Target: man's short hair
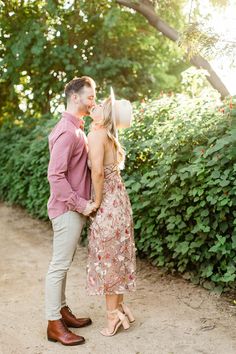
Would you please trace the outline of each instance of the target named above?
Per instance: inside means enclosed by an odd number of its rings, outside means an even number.
[[[67,101],[73,93],[79,93],[85,86],[90,87],[96,87],[95,81],[90,77],[88,76],[83,76],[79,78],[76,77],[66,84],[64,91],[66,98]]]

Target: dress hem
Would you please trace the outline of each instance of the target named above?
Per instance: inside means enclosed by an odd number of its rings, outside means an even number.
[[[90,296],[101,295],[99,296],[108,295],[120,295],[127,294],[133,292],[137,291],[135,290],[137,289],[131,289],[133,290],[128,290],[121,292],[95,292],[91,293],[87,291],[87,294]]]

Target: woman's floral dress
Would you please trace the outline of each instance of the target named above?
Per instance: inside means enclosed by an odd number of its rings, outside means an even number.
[[[104,166],[104,175],[103,198],[101,205],[96,214],[91,220],[88,237],[89,241],[88,250],[87,277],[87,290],[89,295],[101,295],[122,294],[128,292],[134,291],[136,286],[135,277],[136,262],[135,255],[135,248],[133,226],[132,211],[130,201],[122,179],[121,178],[118,163],[114,163]]]

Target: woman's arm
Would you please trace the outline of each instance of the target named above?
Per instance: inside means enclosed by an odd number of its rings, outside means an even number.
[[[100,130],[101,131],[96,131],[90,132],[88,136],[89,156],[91,163],[91,168],[92,182],[95,194],[95,205],[98,209],[102,201],[103,188],[104,174],[104,169],[103,164],[104,160],[105,140],[105,136],[104,132]]]

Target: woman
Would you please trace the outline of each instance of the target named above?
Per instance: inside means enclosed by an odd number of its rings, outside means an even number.
[[[130,292],[135,290],[135,269],[136,265],[135,256],[135,247],[133,233],[133,228],[132,211],[128,195],[120,175],[119,167],[124,161],[124,152],[117,138],[117,128],[130,127],[132,116],[132,107],[129,101],[125,100],[115,100],[114,95],[112,90],[111,97],[105,100],[102,104],[95,106],[90,115],[93,120],[91,131],[88,136],[89,154],[89,165],[91,169],[93,189],[92,195],[97,211],[95,215],[91,217],[91,223],[89,233],[89,249],[87,269],[87,290],[90,295],[106,295],[107,321],[107,327],[103,329],[100,333],[105,336],[113,336],[122,324],[125,330],[130,327],[129,322],[133,322],[134,318],[129,308],[124,304],[123,299],[124,293]]]

